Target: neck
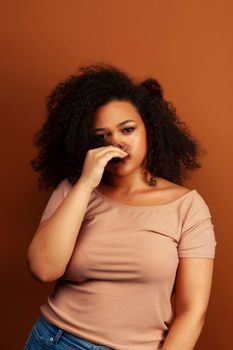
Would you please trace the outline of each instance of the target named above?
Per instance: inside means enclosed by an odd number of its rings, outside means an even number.
[[[150,177],[146,177],[143,170],[141,170],[141,172],[130,173],[130,174],[123,176],[118,176],[114,174],[108,172],[104,172],[101,183],[103,186],[107,187],[113,191],[125,193],[129,194],[139,190],[145,189],[145,190],[150,188],[151,187],[155,187],[157,184],[154,176],[154,181],[149,181]]]

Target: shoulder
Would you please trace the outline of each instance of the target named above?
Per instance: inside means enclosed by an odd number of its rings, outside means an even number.
[[[181,197],[187,193],[193,191],[193,189],[188,188],[174,183],[170,181],[163,178],[157,178],[157,187],[164,195],[168,201],[173,201]]]
[[[188,200],[184,202],[186,209],[186,214],[193,212],[199,212],[202,214],[209,215],[210,217],[210,213],[209,208],[206,201],[206,198],[196,189],[195,188],[191,189],[187,187],[179,185],[167,180],[162,178],[158,178],[158,188],[162,190],[167,198],[167,200],[174,201],[184,196],[189,199],[190,200]],[[185,196],[185,195],[189,193],[190,193],[190,196]]]
[[[70,191],[70,190],[72,187],[72,185],[66,177],[62,182],[61,182],[64,189],[65,194]]]
[[[72,187],[72,186],[68,179],[66,178],[62,180],[61,180],[54,190],[55,193],[59,193],[64,196],[66,196]]]
[[[185,203],[185,207],[182,213],[183,213],[183,221],[185,225],[195,225],[200,222],[208,220],[212,217],[210,209],[205,197],[200,192],[195,189],[194,189],[188,199]]]

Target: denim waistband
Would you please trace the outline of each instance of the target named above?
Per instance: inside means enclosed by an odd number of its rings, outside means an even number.
[[[48,336],[43,338],[45,341],[53,344],[57,344],[58,342],[62,342],[67,344],[68,345],[71,343],[82,346],[84,350],[113,350],[111,348],[93,343],[83,338],[73,335],[70,333],[49,322],[41,313],[39,317],[39,318],[34,327],[35,331],[38,331],[38,335],[40,338],[40,334],[45,334]]]

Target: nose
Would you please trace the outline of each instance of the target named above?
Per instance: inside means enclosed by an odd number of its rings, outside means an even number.
[[[123,145],[124,143],[121,135],[118,135],[117,132],[116,133],[112,133],[111,136],[109,135],[107,140],[105,141],[112,145],[120,148],[123,148]]]
[[[129,149],[130,149],[129,145],[126,144],[122,139],[115,137],[116,136],[106,139],[101,139],[97,137],[92,135],[92,139],[91,144],[92,147],[99,147],[111,145],[119,148],[129,153]]]
[[[111,141],[113,142],[110,142],[111,145],[117,147],[121,149],[124,149],[123,145],[119,142]]]
[[[124,142],[120,141],[116,142],[118,141],[109,141],[108,140],[107,145],[111,145],[117,147],[126,152],[129,154],[130,148],[130,146]]]

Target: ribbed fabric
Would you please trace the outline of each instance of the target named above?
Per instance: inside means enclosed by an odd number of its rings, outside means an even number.
[[[76,242],[73,253],[63,276],[57,281],[53,291],[48,297],[46,302],[40,307],[41,312],[47,320],[72,334],[83,338],[97,344],[103,345],[118,350],[156,350],[161,348],[174,318],[171,300],[178,265],[180,257],[200,257],[215,258],[215,248],[217,243],[209,209],[203,197],[194,189],[175,200],[166,204],[151,206],[132,206],[119,203],[112,200],[95,190],[91,194],[87,209]],[[41,218],[41,222],[50,217],[71,189],[70,183],[65,178],[53,192],[46,206]]]

